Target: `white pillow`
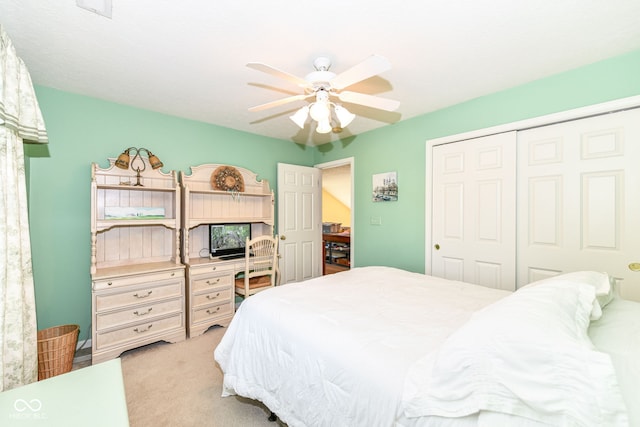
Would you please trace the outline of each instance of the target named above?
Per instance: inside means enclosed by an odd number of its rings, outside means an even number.
[[[640,426],[640,406],[637,401],[640,394],[640,347],[640,303],[618,298],[605,308],[601,319],[590,324],[589,335],[596,348],[610,355],[626,403],[631,426]]]
[[[489,411],[517,416],[556,426],[589,426],[594,425],[621,426],[629,423],[610,357],[595,350],[586,333],[596,289],[588,284],[548,280],[535,286],[527,286],[474,314],[469,321],[447,339],[439,349],[414,364],[406,377],[403,403],[407,417],[429,416],[462,417],[482,411]]]
[[[591,320],[598,320],[602,315],[602,310],[606,305],[610,303],[614,296],[613,284],[615,283],[615,279],[611,277],[606,273],[593,271],[577,271],[563,274],[531,283],[525,286],[535,286],[542,283],[554,282],[575,283],[580,283],[592,286],[595,290],[596,299],[594,300],[590,317]]]

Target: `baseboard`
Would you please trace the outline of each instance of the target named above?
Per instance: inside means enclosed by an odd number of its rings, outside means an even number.
[[[89,361],[91,360],[91,354],[92,342],[90,338],[82,342],[79,342],[77,346],[73,361],[74,364]]]

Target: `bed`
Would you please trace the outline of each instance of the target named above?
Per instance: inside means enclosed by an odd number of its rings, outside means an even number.
[[[609,278],[605,273],[583,272],[565,275],[528,285],[515,293],[432,277],[389,267],[365,267],[275,288],[256,295],[243,302],[213,355],[224,373],[223,396],[238,395],[261,401],[290,427],[301,426],[451,426],[493,426],[600,425],[615,426],[640,425],[640,415],[630,402],[640,391],[640,304],[617,299]]]

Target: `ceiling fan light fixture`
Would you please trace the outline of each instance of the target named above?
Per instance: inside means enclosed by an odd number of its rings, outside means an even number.
[[[334,109],[337,118],[340,123],[340,127],[343,128],[347,127],[355,118],[356,116],[345,108],[337,104]]]
[[[326,57],[318,57],[313,63],[315,71],[308,74],[305,78],[301,78],[263,63],[249,62],[247,66],[254,69],[288,81],[303,89],[304,93],[288,96],[284,98],[249,108],[249,111],[257,111],[315,97],[309,105],[298,110],[289,117],[298,126],[303,130],[309,116],[316,124],[316,132],[321,133],[326,133],[333,131],[337,133],[349,125],[354,120],[356,115],[336,103],[336,99],[349,105],[356,105],[388,111],[395,111],[399,106],[399,102],[392,100],[362,93],[343,90],[355,84],[366,80],[390,69],[391,65],[387,59],[379,55],[372,55],[364,60],[339,74],[330,71],[331,61]]]
[[[318,122],[325,120],[329,120],[330,115],[330,111],[328,102],[316,102],[311,105],[309,109],[309,113],[312,119]]]
[[[316,128],[316,132],[322,134],[330,133],[332,131],[332,127],[329,120],[325,118],[325,120],[318,121],[318,124]]]
[[[309,106],[305,106],[297,110],[294,114],[289,117],[296,125],[302,129],[303,129],[309,113]]]

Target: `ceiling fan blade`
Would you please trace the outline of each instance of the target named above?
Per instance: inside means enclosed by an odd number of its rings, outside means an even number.
[[[394,111],[399,107],[400,103],[399,101],[392,100],[375,96],[354,92],[344,91],[336,95],[341,101],[365,106],[388,111]]]
[[[334,77],[330,82],[333,88],[340,90],[361,81],[374,76],[390,69],[391,65],[387,59],[378,55],[371,55],[370,57]]]
[[[310,95],[306,94],[302,94],[300,95],[296,95],[284,98],[249,108],[249,111],[254,112],[263,110],[292,102],[299,100],[302,100],[315,95],[313,94]]]
[[[265,64],[261,63],[251,62],[247,64],[247,67],[263,72],[288,81],[296,85],[301,87],[305,87],[309,85],[309,82],[301,78],[288,73],[277,69]]]

